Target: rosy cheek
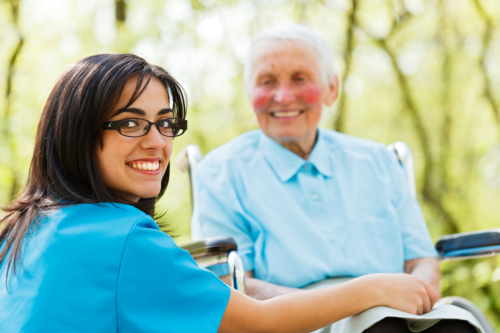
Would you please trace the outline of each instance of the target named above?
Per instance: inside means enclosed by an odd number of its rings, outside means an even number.
[[[307,103],[313,105],[322,103],[321,102],[321,88],[316,85],[310,84],[312,85],[308,85],[301,90],[300,95],[301,99]]]
[[[255,111],[261,111],[268,105],[270,100],[272,96],[270,92],[262,88],[255,88],[253,92],[252,100],[252,104]]]

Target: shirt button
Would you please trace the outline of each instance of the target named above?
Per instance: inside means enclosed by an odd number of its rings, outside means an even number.
[[[330,236],[327,238],[328,242],[333,243],[335,240],[333,236]]]
[[[315,193],[314,192],[311,196],[312,201],[313,200],[317,200],[318,199],[318,195]]]
[[[311,165],[309,164],[304,164],[302,168],[304,171],[310,171],[311,169]]]

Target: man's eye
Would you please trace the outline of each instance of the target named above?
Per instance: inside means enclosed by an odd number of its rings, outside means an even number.
[[[273,83],[273,79],[271,78],[263,78],[259,80],[259,84],[262,85],[271,85]]]

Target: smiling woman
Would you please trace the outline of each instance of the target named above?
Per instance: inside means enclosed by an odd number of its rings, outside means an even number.
[[[173,117],[173,112],[170,108],[168,94],[160,79],[153,77],[141,87],[142,92],[136,100],[130,103],[136,89],[139,75],[136,74],[128,79],[117,103],[104,125],[104,129],[116,129],[116,131],[104,131],[102,137],[102,143],[97,150],[97,159],[100,173],[103,178],[105,186],[115,195],[131,202],[137,202],[141,198],[147,198],[156,197],[161,190],[161,180],[166,171],[172,150],[173,124],[172,120],[180,120]],[[141,116],[144,118],[128,118],[132,116]],[[129,104],[126,109],[121,106]],[[118,124],[118,127],[111,125]]]

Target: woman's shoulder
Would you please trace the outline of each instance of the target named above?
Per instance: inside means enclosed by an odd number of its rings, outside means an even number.
[[[72,216],[91,217],[95,219],[103,220],[103,221],[119,217],[125,217],[130,218],[134,217],[141,218],[149,216],[132,205],[117,203],[98,203],[96,204],[75,204],[61,207],[57,212],[65,216]]]
[[[98,204],[78,204],[66,206],[50,212],[46,213],[46,217],[57,231],[82,236],[86,234],[93,235],[103,233],[109,236],[126,236],[134,226],[138,223],[144,224],[154,229],[159,228],[151,217],[138,209],[130,205],[118,203],[100,203]]]

